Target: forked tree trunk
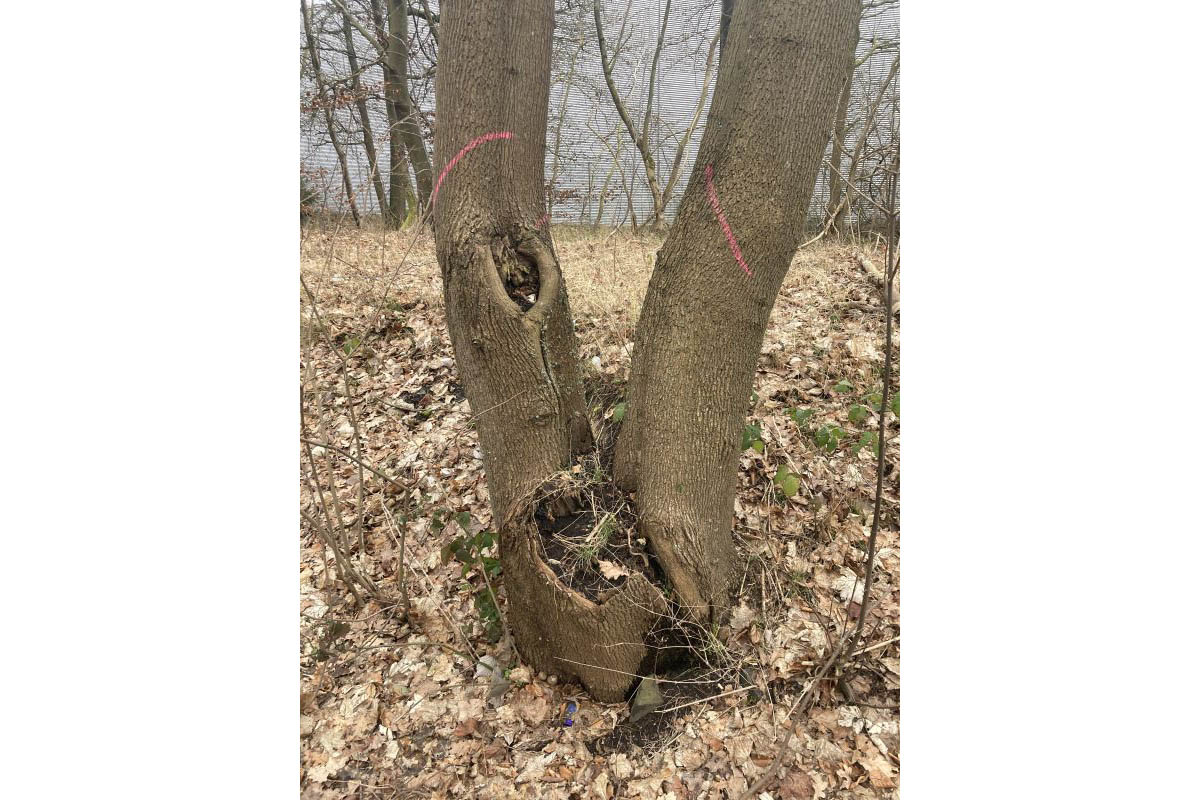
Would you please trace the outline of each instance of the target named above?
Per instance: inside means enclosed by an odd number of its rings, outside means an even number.
[[[798,246],[842,81],[852,62],[859,12],[859,0],[780,2],[738,0],[734,8],[710,113],[693,173],[650,280],[636,332],[627,412],[617,445],[615,469],[622,486],[636,492],[641,526],[683,607],[699,622],[718,618],[727,608],[735,561],[731,532],[738,446],[759,352],[772,305]],[[708,195],[713,191],[752,275],[747,275],[733,253]]]
[[[436,198],[435,227],[450,332],[459,372],[476,419],[503,564],[508,617],[519,652],[534,668],[580,679],[599,701],[621,700],[648,650],[645,637],[669,607],[662,590],[635,573],[602,602],[591,602],[564,585],[540,558],[533,497],[544,482],[592,445],[567,294],[551,241],[534,226],[544,211],[543,178],[554,0],[443,0],[437,91],[436,155],[439,171],[457,157]],[[638,328],[627,416],[617,445],[619,479],[634,490],[642,530],[680,601],[695,619],[709,621],[725,611],[734,561],[731,527],[737,441],[767,316],[796,247],[843,73],[851,56],[859,0],[802,3],[738,0],[699,160],[681,202],[679,216],[658,258]],[[747,278],[729,251],[720,222],[707,202],[705,167],[712,163],[720,202],[754,272]]]

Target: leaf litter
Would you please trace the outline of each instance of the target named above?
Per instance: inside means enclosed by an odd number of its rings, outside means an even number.
[[[738,669],[655,680],[664,701],[632,724],[629,705],[595,704],[580,687],[529,671],[502,642],[489,642],[472,598],[483,578],[442,562],[440,551],[457,528],[431,525],[432,512],[469,513],[476,530],[492,526],[481,452],[454,366],[431,238],[423,232],[405,264],[395,267],[412,233],[311,226],[302,234],[301,270],[317,298],[321,322],[305,300],[301,309],[301,380],[308,408],[304,437],[356,455],[395,482],[358,467],[331,449],[316,455],[322,498],[311,491],[310,465],[302,462],[303,510],[313,519],[336,501],[354,566],[378,586],[384,599],[356,600],[338,580],[332,552],[305,522],[301,532],[301,797],[309,798],[380,797],[737,798],[771,763],[794,705],[834,640],[853,622],[843,598],[860,589],[875,476],[871,443],[852,449],[886,415],[888,441],[876,582],[857,667],[845,678],[858,703],[852,703],[826,680],[784,757],[785,775],[765,787],[771,798],[893,797],[899,783],[899,421],[896,411],[870,405],[881,375],[883,328],[878,295],[852,247],[823,242],[798,254],[773,309],[747,413],[762,444],[740,455],[733,537],[745,564],[733,611],[701,656]],[[555,227],[556,246],[570,290],[601,450],[615,436],[636,315],[661,238]],[[604,592],[645,566],[620,498],[609,497],[565,539],[588,558],[590,591]],[[818,441],[821,425],[844,431],[832,450]],[[404,533],[404,551],[387,521],[390,513]],[[399,599],[404,580],[411,610],[406,619]],[[341,370],[344,357],[354,392],[347,395]],[[568,701],[577,703],[569,728],[562,725]],[[773,482],[782,465],[796,481]],[[494,588],[503,611],[506,590],[501,579]],[[386,300],[381,289],[397,271]]]

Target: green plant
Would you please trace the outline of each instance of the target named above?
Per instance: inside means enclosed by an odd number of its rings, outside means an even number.
[[[789,414],[797,424],[799,427],[803,428],[807,426],[809,420],[814,412],[813,409],[807,408],[799,408],[797,409],[793,409]]]
[[[495,544],[495,533],[483,529],[471,535],[472,519],[469,512],[463,511],[453,515],[463,533],[444,545],[441,551],[442,562],[457,561],[462,564],[461,574],[464,579],[463,590],[471,593],[476,610],[484,627],[485,637],[491,642],[499,641],[503,632],[500,613],[491,583],[500,576],[502,571],[501,562],[496,556],[486,554]],[[431,520],[431,528],[439,534],[445,527],[444,511],[434,511]],[[481,570],[484,580],[483,587],[475,587],[465,580],[475,569]]]
[[[777,469],[776,473],[772,480],[773,484],[788,498],[793,497],[798,491],[800,483],[800,479],[798,475],[794,473],[785,465],[780,465]]]
[[[832,453],[836,450],[842,438],[846,435],[846,431],[835,425],[825,424],[817,428],[814,434],[814,439],[819,447],[823,447],[827,452]]]
[[[753,423],[748,423],[745,427],[742,434],[741,450],[751,449],[760,454],[764,452],[765,446],[761,438],[762,432],[761,424]]]
[[[869,412],[867,408],[861,405],[856,404],[851,406],[848,413],[850,421],[855,424],[861,424],[867,417]]]
[[[865,447],[871,447],[873,452],[877,453],[878,439],[876,432],[872,431],[864,431],[861,435],[859,440],[852,448],[853,454],[857,456],[860,451]]]

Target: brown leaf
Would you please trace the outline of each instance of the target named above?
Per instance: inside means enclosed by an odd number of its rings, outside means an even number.
[[[478,718],[472,717],[463,722],[454,729],[453,734],[458,737],[464,737],[472,735],[476,730],[478,723]]]
[[[782,800],[810,800],[814,797],[815,791],[812,779],[804,772],[793,768],[785,777],[779,787],[779,795]]]

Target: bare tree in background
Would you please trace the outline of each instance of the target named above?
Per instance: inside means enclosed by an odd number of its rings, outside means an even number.
[[[635,125],[626,103],[616,85],[613,75],[619,52],[621,34],[618,35],[617,46],[610,51],[605,35],[601,12],[601,0],[594,0],[593,13],[604,78],[614,106],[641,158],[653,206],[649,223],[652,230],[659,232],[665,229],[666,210],[679,174],[683,155],[698,124],[707,96],[715,51],[718,43],[719,33],[714,34],[709,48],[703,87],[691,123],[677,143],[676,154],[664,188],[660,184],[660,175],[655,161],[651,122],[657,81],[656,79],[671,11],[671,0],[666,0],[656,43],[652,56],[643,117],[640,129]],[[626,24],[622,22],[622,34]]]
[[[341,10],[343,25],[343,34],[346,47],[346,54],[349,67],[351,88],[359,114],[359,118],[363,136],[363,144],[368,160],[371,180],[373,184],[380,209],[388,209],[388,195],[383,186],[365,92],[361,86],[359,65],[353,35],[352,25],[348,10],[343,6]]]
[[[316,102],[321,106],[330,140],[337,156],[342,176],[346,196],[355,225],[360,227],[361,223],[344,147],[338,137],[333,114],[334,99],[328,89],[322,75],[321,61],[313,29],[310,5],[305,0],[301,0],[301,11],[308,52],[311,60],[312,74],[316,87]]]

